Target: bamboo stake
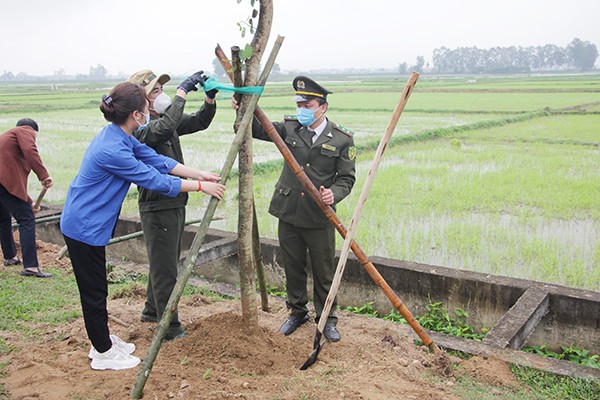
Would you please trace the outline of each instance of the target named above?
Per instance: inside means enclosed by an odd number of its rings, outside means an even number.
[[[36,218],[35,221],[36,224],[58,220],[61,218],[61,215],[52,215],[46,217]],[[13,223],[11,226],[12,229],[18,228],[20,225],[17,223]]]
[[[261,299],[261,309],[264,311],[268,311],[269,309],[267,288],[265,275],[261,252],[256,209],[255,204],[253,207],[253,227],[252,231],[253,247],[253,259],[257,276],[259,286],[259,290]]]
[[[339,288],[349,253],[351,243],[353,239],[355,230],[363,208],[373,183],[384,152],[389,142],[404,108],[408,101],[411,91],[410,89],[416,84],[419,74],[414,71],[410,76],[385,132],[376,151],[372,164],[369,170],[357,203],[354,210],[350,225],[345,238],[331,286],[317,327],[317,331],[315,335],[313,352],[309,356],[307,360],[301,368],[303,371],[315,362],[318,355],[327,340],[325,339],[321,342],[323,331]]]
[[[131,233],[114,238],[110,239],[107,245],[109,245],[122,242],[142,236],[143,236],[143,231],[138,231]],[[59,260],[67,253],[68,249],[66,245],[61,248],[57,254],[56,260]],[[196,219],[185,222],[185,226],[198,223],[202,221],[201,219]]]
[[[281,153],[287,163],[301,183],[306,189],[309,194],[321,209],[343,238],[346,237],[347,231],[339,218],[336,214],[333,208],[323,203],[318,190],[310,180],[285,144],[264,112],[258,106],[253,113],[263,127],[270,138]],[[392,304],[400,313],[423,342],[432,352],[436,353],[441,352],[439,348],[433,341],[413,316],[408,309],[380,274],[363,251],[354,240],[352,240],[351,247],[361,264],[377,285],[381,288]],[[225,70],[230,69],[230,65],[227,59],[224,55],[218,57]],[[413,91],[411,87],[408,91]]]
[[[109,320],[110,319],[114,322],[125,327],[129,327],[129,324],[110,314],[108,316]]]
[[[181,270],[162,317],[157,326],[155,334],[142,364],[138,376],[130,394],[131,398],[136,399],[141,398],[144,386],[149,376],[177,306],[186,284],[194,267],[197,256],[219,201],[216,197],[210,197],[204,217],[191,245],[188,255]],[[243,117],[228,154],[221,172],[222,183],[225,184],[231,171],[241,143],[245,129],[252,123],[253,111],[257,105],[260,95],[252,95],[246,113]],[[258,86],[264,86],[284,38],[282,36],[278,36],[258,82]]]

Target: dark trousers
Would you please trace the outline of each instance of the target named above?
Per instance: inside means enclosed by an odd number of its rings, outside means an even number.
[[[167,304],[177,280],[179,259],[181,251],[181,239],[185,225],[185,207],[140,213],[141,222],[148,254],[149,264],[149,271],[146,302],[141,315],[155,317],[161,319]],[[170,327],[175,329],[181,327],[177,311],[174,312]]]
[[[326,228],[300,228],[279,219],[278,234],[286,278],[287,294],[288,298],[286,304],[292,315],[300,318],[306,315],[308,311],[307,304],[308,300],[307,291],[307,251],[310,258],[311,269],[313,280],[313,296],[317,323],[321,315],[335,272],[334,258],[335,254],[335,234],[333,226]],[[337,324],[337,318],[334,313],[337,303],[334,299],[327,323]]]
[[[91,343],[97,351],[102,353],[113,347],[109,336],[107,302],[108,286],[106,271],[106,263],[105,246],[92,246],[63,235],[66,243],[79,290],[86,330]]]
[[[14,258],[17,254],[12,232],[12,227],[11,216],[14,217],[19,226],[20,243],[24,268],[34,268],[39,266],[36,249],[36,241],[35,218],[31,204],[16,197],[9,193],[4,186],[0,185],[0,239],[2,251],[5,259]]]

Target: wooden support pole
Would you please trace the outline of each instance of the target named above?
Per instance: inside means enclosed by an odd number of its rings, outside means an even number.
[[[110,239],[107,245],[109,245],[122,242],[142,236],[143,236],[143,231],[138,231]],[[65,244],[59,251],[55,260],[59,260],[67,253],[68,249]],[[185,222],[185,226],[201,222],[201,219],[195,219],[197,220],[192,220]]]
[[[58,220],[61,218],[61,215],[52,215],[50,216],[38,218],[35,219],[35,223],[37,224],[46,222],[50,222]],[[11,226],[12,229],[18,228],[20,225],[17,223],[13,223]]]
[[[268,296],[265,273],[264,272],[264,266],[262,260],[261,249],[256,209],[254,202],[253,203],[253,223],[252,227],[253,251],[253,258],[259,286],[259,291],[261,299],[261,308],[264,312],[269,310]]]

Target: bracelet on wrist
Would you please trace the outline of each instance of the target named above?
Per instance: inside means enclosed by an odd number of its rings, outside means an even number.
[[[202,189],[202,185],[200,180],[196,181],[198,182],[198,187],[197,191],[200,192]]]

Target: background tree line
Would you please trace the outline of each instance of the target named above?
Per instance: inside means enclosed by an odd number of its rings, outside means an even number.
[[[564,71],[568,70],[587,71],[593,70],[595,62],[598,56],[598,51],[595,44],[575,38],[565,47],[549,44],[542,46],[520,47],[522,46],[496,47],[488,49],[479,49],[475,47],[460,47],[453,50],[443,47],[435,49],[433,53],[433,64],[432,73],[457,74],[500,73],[521,73],[551,71]],[[400,63],[399,68],[404,67]]]

